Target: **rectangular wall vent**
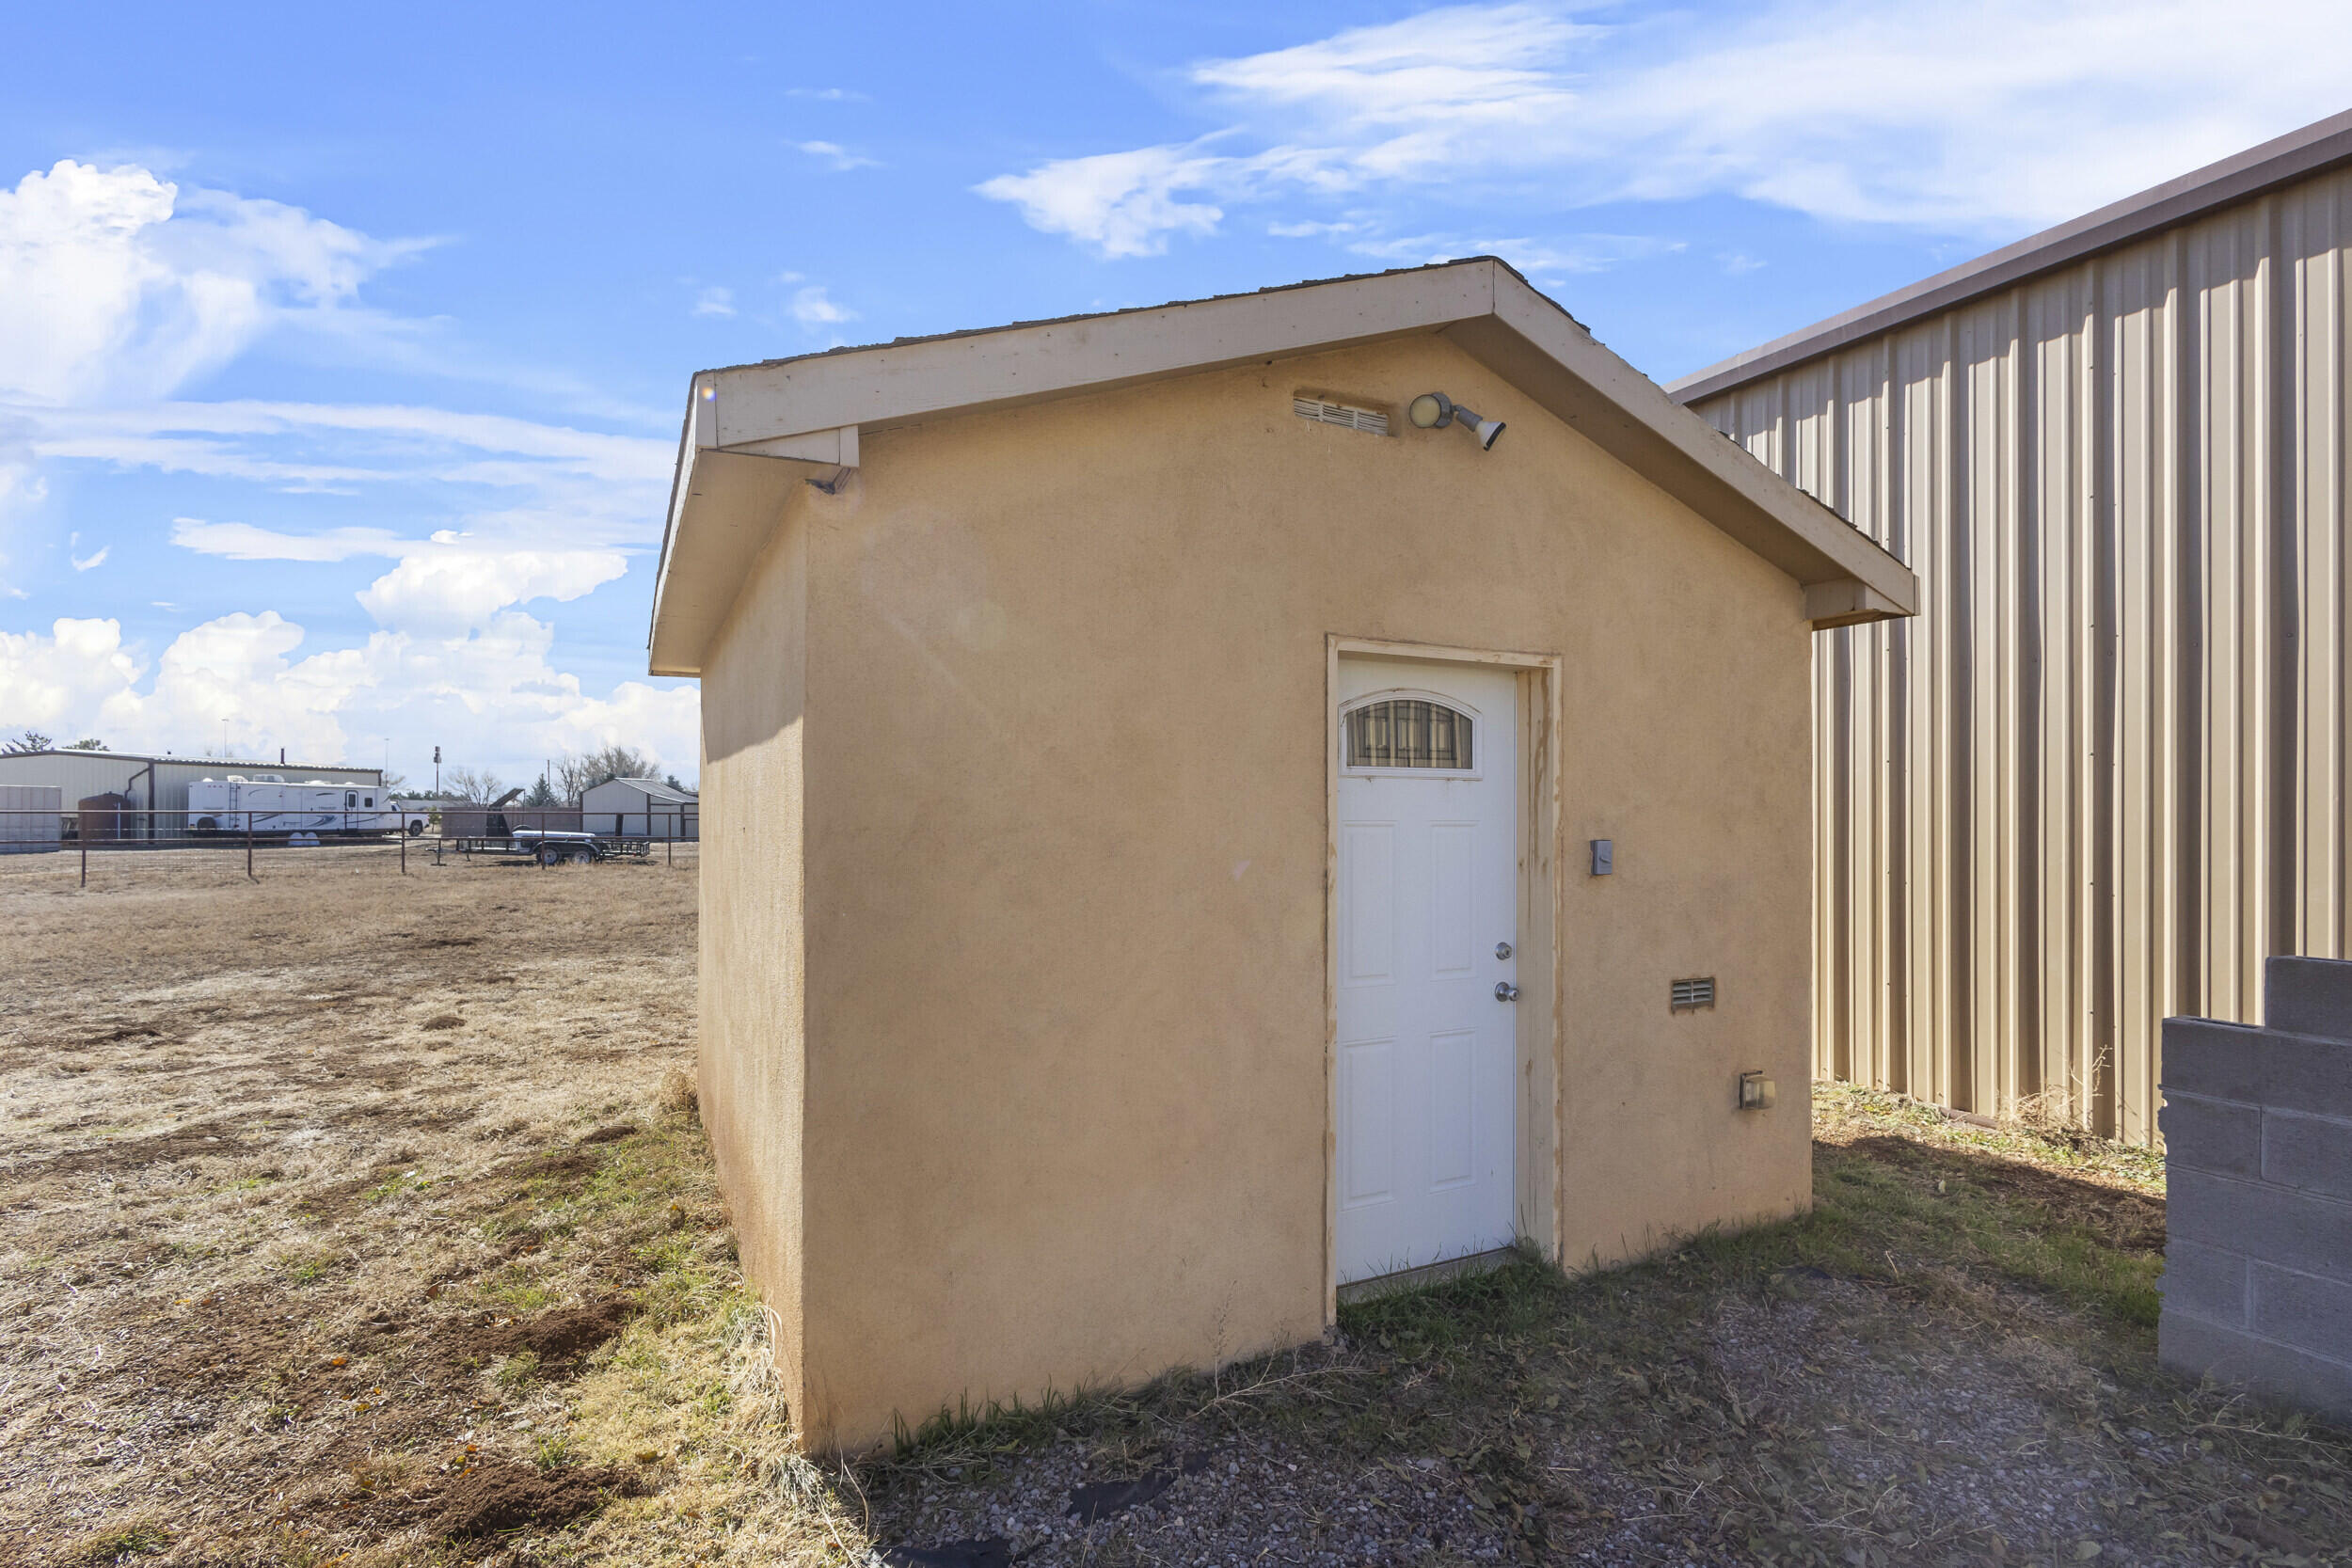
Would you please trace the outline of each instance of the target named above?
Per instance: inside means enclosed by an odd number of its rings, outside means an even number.
[[[1674,979],[1670,984],[1670,1011],[1694,1010],[1701,1008],[1712,1008],[1715,1005],[1715,981],[1712,976]]]
[[[1302,418],[1381,436],[1389,435],[1389,420],[1386,412],[1335,404],[1302,396],[1294,396],[1294,412]]]

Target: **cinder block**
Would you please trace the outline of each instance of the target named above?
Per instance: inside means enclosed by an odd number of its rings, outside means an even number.
[[[2159,1360],[2168,1370],[2195,1380],[2210,1375],[2221,1382],[2249,1387],[2268,1400],[2315,1411],[2339,1421],[2352,1419],[2352,1368],[2282,1345],[2190,1317],[2167,1312],[2159,1323]]]
[[[2352,1200],[2352,1121],[2298,1115],[2274,1108],[2264,1113],[2260,1175],[2267,1182],[2325,1196]],[[2169,1121],[2165,1123],[2169,1162],[2173,1146]],[[2207,1162],[2198,1168],[2221,1169]]]
[[[2335,1279],[2352,1280],[2352,1202],[2193,1169],[2168,1168],[2167,1235],[2271,1261],[2286,1268]]]
[[[2352,1117],[2352,1043],[2200,1019],[2168,1018],[2162,1025],[2161,1084],[2165,1092],[2281,1107],[2312,1114]]]
[[[2255,1027],[2204,1019],[2176,1017],[2164,1020],[2161,1026],[2161,1085],[2168,1096],[2175,1092],[2252,1103],[2262,1103],[2267,1067],[2264,1031]]]
[[[2248,1259],[2233,1252],[2169,1235],[2165,1257],[2165,1268],[2159,1283],[2164,1315],[2181,1312],[2222,1325],[2238,1328],[2249,1327],[2247,1308]]]
[[[2264,1338],[2279,1340],[2343,1365],[2347,1374],[2352,1374],[2352,1284],[2295,1273],[2258,1261],[2250,1263],[2252,1316],[2249,1327]]]
[[[2267,1107],[2352,1119],[2352,1042],[2304,1036],[2278,1034],[2267,1029],[2261,1052],[2265,1075],[2261,1101]]]
[[[2262,1175],[2263,1147],[2263,1110],[2258,1106],[2206,1099],[2168,1087],[2159,1117],[2169,1171],[2176,1166],[2253,1178]]]
[[[2281,956],[2267,958],[2265,976],[2265,1025],[2270,1029],[2352,1042],[2352,961]]]

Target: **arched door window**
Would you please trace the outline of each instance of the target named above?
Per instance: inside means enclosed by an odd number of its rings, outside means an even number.
[[[1442,702],[1425,698],[1395,696],[1366,702],[1343,713],[1344,765],[1353,769],[1421,769],[1463,773],[1473,770],[1474,718]]]

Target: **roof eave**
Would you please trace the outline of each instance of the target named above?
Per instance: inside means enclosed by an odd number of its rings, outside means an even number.
[[[862,435],[928,419],[1013,406],[1425,333],[1443,333],[1559,418],[1805,586],[1851,582],[1837,624],[1914,613],[1918,589],[1908,569],[1830,511],[1782,480],[1597,341],[1562,309],[1498,259],[1485,258],[1440,266],[1096,317],[1086,317],[699,373],[692,383],[657,583],[648,660],[653,674],[692,676],[776,521],[805,481],[830,486],[857,464]]]

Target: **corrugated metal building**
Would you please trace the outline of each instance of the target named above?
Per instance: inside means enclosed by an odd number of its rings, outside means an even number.
[[[581,800],[582,819],[590,830],[619,837],[694,839],[698,837],[698,800],[693,794],[658,780],[636,778],[614,778],[587,789]]]
[[[56,786],[68,804],[110,792],[127,797],[138,812],[185,813],[188,784],[207,778],[219,779],[234,774],[250,779],[276,777],[291,783],[317,780],[341,784],[380,785],[382,769],[252,760],[165,756],[72,750],[0,753],[0,785]],[[159,836],[149,831],[150,817],[137,816],[135,837]],[[161,836],[172,836],[183,825],[162,817]]]
[[[2047,1093],[2093,1128],[2142,1142],[2156,1136],[2158,1022],[2169,1013],[2258,1019],[2262,958],[2274,952],[2344,957],[2352,857],[2344,812],[2352,677],[2345,499],[2352,114],[2345,114],[2096,213],[1697,374],[1670,388],[1766,463],[1824,500],[1913,567],[1923,586],[1919,617],[1824,632],[1816,642],[1817,1070],[1989,1114]]]
[[[60,791],[54,787],[0,784],[0,855],[57,850],[62,839],[63,800]]]

